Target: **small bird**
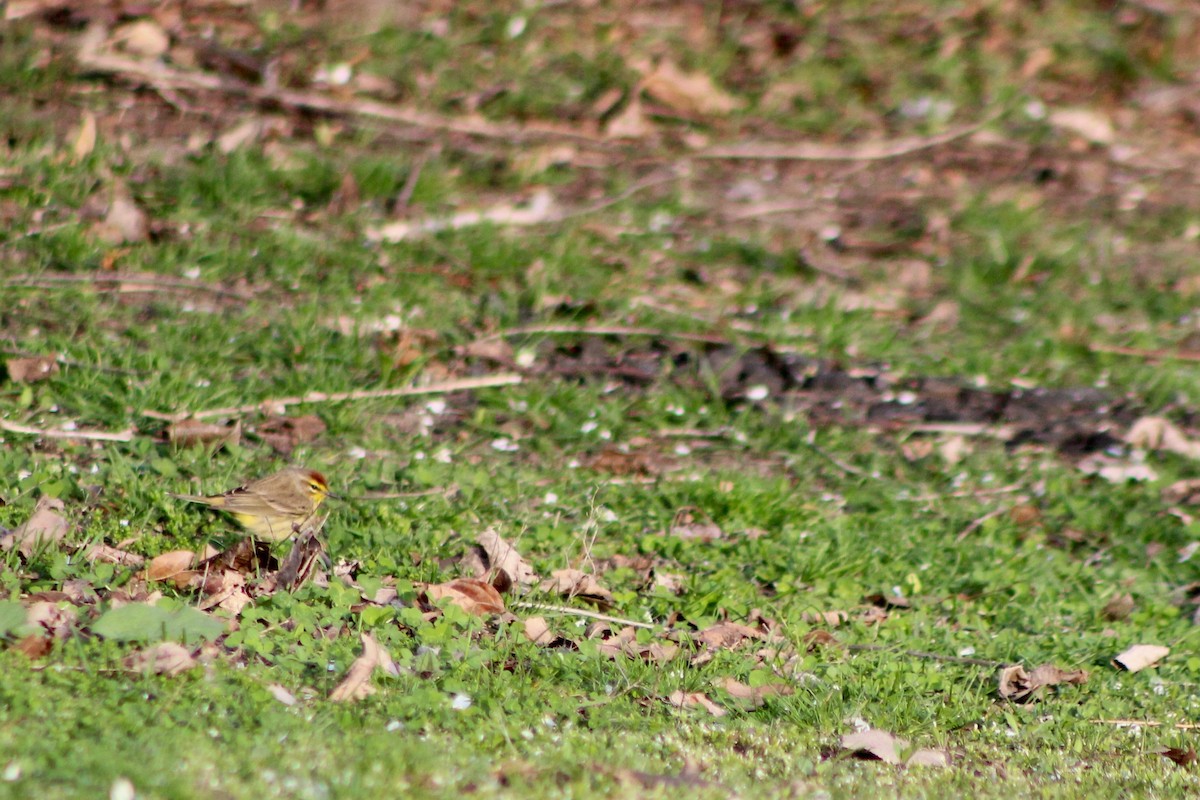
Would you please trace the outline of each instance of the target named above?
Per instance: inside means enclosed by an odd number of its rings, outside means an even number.
[[[258,541],[277,542],[290,538],[314,518],[317,510],[328,497],[332,497],[326,478],[318,471],[302,468],[289,468],[217,495],[207,496],[172,494],[173,497],[213,507],[228,513]]]

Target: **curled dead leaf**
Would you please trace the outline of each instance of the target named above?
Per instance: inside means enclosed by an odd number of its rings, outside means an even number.
[[[766,684],[752,687],[733,678],[728,677],[721,681],[717,682],[718,686],[735,698],[751,708],[757,708],[763,705],[767,697],[778,696],[788,696],[794,693],[794,688],[786,684],[778,683]]]
[[[190,650],[175,642],[164,641],[143,650],[137,651],[126,657],[124,662],[127,669],[137,672],[174,676],[193,668],[197,663]]]
[[[58,353],[51,353],[41,356],[9,358],[5,363],[8,379],[16,383],[33,383],[44,380],[59,372]]]
[[[674,692],[665,699],[672,706],[678,708],[698,707],[702,708],[714,717],[721,717],[727,714],[726,710],[718,705],[704,694],[699,692],[686,693],[680,690]]]
[[[476,542],[486,557],[483,565],[486,570],[498,570],[504,572],[511,582],[522,587],[532,586],[538,582],[539,576],[529,563],[525,560],[512,544],[503,538],[492,528],[488,528],[477,535]]]
[[[440,600],[445,599],[474,615],[481,616],[504,613],[506,609],[502,598],[493,586],[481,580],[469,578],[460,578],[441,584],[418,584],[424,597],[423,605],[429,610]]]
[[[374,688],[369,682],[371,676],[376,669],[392,675],[398,675],[398,669],[388,653],[383,649],[369,633],[361,633],[363,652],[351,665],[344,679],[331,693],[329,699],[334,702],[352,702],[366,697],[374,692]]]
[[[59,513],[66,507],[60,499],[42,495],[35,506],[33,514],[21,525],[0,539],[0,549],[9,550],[16,548],[24,558],[29,559],[39,547],[55,545],[63,541],[70,529],[70,523]]]
[[[1024,702],[1038,694],[1043,687],[1056,685],[1065,683],[1079,685],[1087,682],[1089,676],[1085,670],[1063,670],[1053,665],[1044,664],[1029,672],[1021,665],[1011,665],[1001,669],[998,676],[998,694],[1001,698],[1018,702]]]
[[[547,645],[556,638],[550,629],[548,624],[544,618],[540,616],[535,616],[526,620],[524,624],[524,632],[527,639],[535,644],[543,645]]]
[[[1106,620],[1113,621],[1117,621],[1125,619],[1132,613],[1135,607],[1135,602],[1131,594],[1126,593],[1113,596],[1106,604],[1102,610],[1102,615]]]
[[[168,552],[153,558],[147,566],[143,578],[148,581],[162,581],[175,576],[189,569],[197,559],[196,553],[189,550],[179,550]]]
[[[949,765],[949,756],[945,751],[933,749],[921,749],[911,752],[909,742],[888,732],[876,729],[866,730],[844,735],[841,739],[842,748],[853,752],[857,757],[880,760],[893,765],[945,767]]]
[[[700,114],[725,114],[742,108],[745,103],[717,86],[707,74],[700,72],[685,72],[670,60],[664,58],[642,81],[641,88],[650,96],[677,111]]]
[[[568,598],[579,598],[591,603],[603,609],[611,607],[613,600],[611,592],[599,585],[594,576],[584,573],[580,570],[571,568],[552,571],[550,578],[542,582],[540,588],[544,591],[559,594]]]
[[[1137,672],[1155,665],[1170,653],[1170,648],[1165,646],[1142,644],[1138,644],[1130,647],[1114,658],[1113,664],[1130,672]]]
[[[224,446],[235,446],[240,444],[242,429],[240,420],[235,420],[232,425],[220,423],[208,423],[194,419],[186,419],[170,425],[165,430],[169,442],[184,447],[199,444],[207,445],[216,444]]]

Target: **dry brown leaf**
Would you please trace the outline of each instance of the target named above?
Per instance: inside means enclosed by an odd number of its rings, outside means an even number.
[[[574,598],[580,598],[601,608],[607,608],[612,605],[613,597],[609,591],[601,586],[592,575],[586,574],[577,569],[569,568],[552,571],[550,578],[541,583],[540,588],[544,591],[559,594],[569,599]]]
[[[909,742],[890,733],[876,729],[867,730],[844,735],[841,739],[841,748],[853,751],[856,756],[883,761],[889,764],[911,766],[929,766],[944,767],[949,765],[949,756],[945,751],[932,749],[919,749],[902,758],[909,748]]]
[[[736,699],[753,708],[758,708],[765,702],[765,698],[775,696],[791,696],[794,692],[794,688],[786,684],[776,683],[752,687],[733,678],[727,677],[716,684]]]
[[[527,639],[535,644],[542,645],[547,645],[554,641],[556,637],[551,631],[545,619],[539,615],[528,619],[524,623],[524,633]]]
[[[1162,490],[1161,497],[1165,503],[1173,505],[1200,505],[1200,479],[1183,479],[1173,483]]]
[[[369,633],[361,633],[363,652],[351,665],[344,679],[331,693],[329,699],[334,702],[352,702],[366,697],[375,691],[369,682],[371,676],[377,668],[392,675],[398,674],[398,670],[389,655],[375,640]]]
[[[167,426],[166,433],[168,440],[173,444],[182,446],[219,444],[225,446],[235,446],[241,443],[242,426],[240,420],[235,420],[232,425],[221,423],[209,423],[194,419],[187,419]]]
[[[706,710],[714,717],[720,717],[726,715],[726,710],[718,705],[704,694],[699,692],[686,693],[677,690],[666,698],[668,703],[676,708],[694,707],[698,706]]]
[[[735,648],[747,639],[760,639],[765,638],[763,632],[756,628],[734,622],[725,621],[715,624],[695,635],[695,639],[709,649],[731,649]]]
[[[1134,423],[1125,437],[1125,441],[1134,447],[1150,450],[1166,450],[1190,458],[1200,458],[1200,442],[1189,438],[1176,426],[1165,418],[1155,417],[1143,417]]]
[[[1102,610],[1102,615],[1106,620],[1113,621],[1117,621],[1125,619],[1131,614],[1135,607],[1135,602],[1131,594],[1126,593],[1116,595],[1109,600]]]
[[[55,545],[63,541],[70,529],[70,525],[66,519],[59,514],[65,507],[61,500],[43,495],[38,501],[32,514],[27,521],[0,539],[0,549],[9,550],[16,548],[24,558],[29,559],[38,547]]]
[[[801,617],[803,621],[809,624],[823,624],[832,627],[838,627],[849,619],[849,613],[845,611],[835,610],[821,612],[811,611],[806,611],[802,613]]]
[[[189,550],[177,550],[162,554],[152,559],[145,569],[144,579],[150,581],[162,581],[175,576],[189,569],[197,559],[197,554]]]
[[[83,557],[90,562],[111,563],[126,566],[140,566],[146,561],[143,556],[103,544],[96,544],[87,549]]]
[[[1130,672],[1137,672],[1154,665],[1170,653],[1170,648],[1165,646],[1141,644],[1137,644],[1127,649],[1114,658],[1114,664]]]
[[[532,567],[510,543],[503,538],[491,527],[477,535],[476,542],[487,557],[485,567],[492,570],[500,570],[507,574],[510,581],[522,587],[532,586],[539,581],[539,576]]]
[[[1088,682],[1088,673],[1083,670],[1063,670],[1053,665],[1045,664],[1037,667],[1031,672],[1027,672],[1022,665],[1013,665],[1002,668],[998,676],[998,695],[1003,699],[1023,702],[1036,696],[1043,687],[1066,683],[1078,685]]]
[[[73,161],[77,163],[92,153],[95,147],[97,139],[97,123],[94,114],[89,111],[84,111],[81,120],[79,129],[74,136],[71,147]]]
[[[617,139],[636,139],[645,137],[653,132],[653,127],[645,116],[639,96],[640,90],[635,90],[634,95],[629,101],[624,109],[609,119],[605,129],[605,134],[608,138]]]
[[[128,194],[123,187],[115,188],[105,219],[93,226],[93,234],[103,242],[113,245],[145,241],[149,234],[149,224],[147,215]]]
[[[700,72],[685,72],[670,60],[664,59],[642,80],[641,87],[648,95],[677,111],[700,114],[724,114],[740,109],[745,105],[744,101],[726,92],[717,86],[707,74]]]
[[[265,442],[282,455],[290,455],[297,445],[314,441],[328,429],[325,423],[316,415],[306,415],[298,417],[274,417],[259,425],[255,432]]]
[[[1115,136],[1113,124],[1108,116],[1095,110],[1084,108],[1064,108],[1051,110],[1047,118],[1051,125],[1078,135],[1095,144],[1108,145],[1113,143]]]
[[[124,661],[126,667],[132,671],[172,676],[180,674],[196,666],[196,660],[188,649],[175,642],[161,642],[146,649],[132,653]]]
[[[1196,750],[1192,747],[1185,748],[1163,747],[1155,751],[1176,764],[1184,767],[1189,766],[1196,761],[1197,757]]]
[[[273,697],[279,702],[289,707],[297,705],[298,701],[296,697],[288,690],[280,684],[270,684],[266,687]]]
[[[16,383],[33,383],[47,379],[59,372],[58,353],[51,353],[46,355],[23,358],[10,358],[5,363],[8,379]]]
[[[477,579],[461,578],[442,584],[416,584],[422,591],[429,606],[442,599],[446,599],[474,615],[481,616],[505,613],[504,602],[497,590],[488,583]]]
[[[724,531],[717,525],[702,511],[696,507],[688,506],[679,509],[674,516],[667,534],[686,540],[697,540],[705,542],[710,542],[724,537]]]
[[[114,30],[109,43],[133,55],[148,59],[155,59],[166,53],[170,46],[170,38],[160,25],[151,19],[144,18],[120,26]]]
[[[637,658],[654,663],[668,663],[677,656],[679,651],[678,647],[672,644],[659,642],[641,643],[637,642],[637,632],[633,627],[627,626],[615,635],[604,639],[600,643],[598,649],[601,654],[611,658],[624,657]]]

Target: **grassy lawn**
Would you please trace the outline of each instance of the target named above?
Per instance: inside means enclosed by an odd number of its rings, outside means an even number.
[[[8,366],[0,385],[0,530],[7,600],[0,600],[0,797],[664,796],[1179,797],[1197,793],[1193,724],[1200,724],[1194,508],[1165,488],[1195,473],[1187,447],[1150,448],[1126,435],[1139,417],[1168,417],[1185,438],[1195,430],[1199,216],[1193,111],[1176,91],[1195,80],[1200,17],[1147,4],[940,2],[879,11],[876,3],[597,3],[314,4],[218,3],[135,18],[107,4],[72,13],[11,1],[0,42],[0,333]],[[96,556],[98,546],[143,559],[239,542],[230,520],[170,495],[220,492],[292,464],[322,471],[336,495],[321,537],[328,553],[294,589],[252,590],[245,606],[215,605],[214,592]],[[428,589],[471,575],[476,538],[489,528],[511,543],[541,580],[503,592],[506,613],[477,613]],[[842,739],[869,727],[936,752],[942,767],[864,759]],[[1083,675],[1016,700],[997,692],[1001,668],[1050,665]],[[352,701],[335,700],[367,637],[390,656]],[[27,535],[36,504],[51,498],[69,527],[63,537]],[[572,597],[538,584],[565,568],[593,576],[601,588]],[[1171,648],[1153,667],[1122,671],[1113,659],[1136,643]],[[165,640],[184,644],[181,669],[140,661]],[[191,414],[212,427],[188,439],[176,423]],[[34,357],[51,357],[52,375],[26,374]],[[253,586],[271,567],[241,570]]]

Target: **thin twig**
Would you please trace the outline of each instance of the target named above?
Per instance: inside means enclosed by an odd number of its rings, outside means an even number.
[[[695,157],[703,159],[831,161],[876,161],[893,159],[946,144],[973,134],[992,122],[1003,112],[992,113],[980,122],[955,128],[938,135],[925,137],[911,137],[863,142],[849,145],[831,145],[820,143],[781,144],[756,142],[714,147],[696,153]]]
[[[1008,512],[1006,505],[986,513],[972,521],[960,532],[956,538],[956,542],[962,542],[989,520]]]
[[[88,429],[80,429],[71,431],[58,429],[42,429],[24,425],[6,420],[0,418],[0,429],[13,433],[33,435],[48,438],[124,442],[132,441],[136,433],[132,428],[116,432]]]
[[[421,174],[427,162],[438,154],[441,148],[440,143],[435,143],[421,152],[415,160],[395,201],[395,208],[397,212],[405,210],[411,201]]]
[[[1114,345],[1108,345],[1100,343],[1089,343],[1089,350],[1096,352],[1136,357],[1154,360],[1172,360],[1190,362],[1200,362],[1200,352],[1194,351],[1183,351],[1160,349],[1147,349]]]
[[[815,441],[815,431],[811,431],[804,443],[816,453],[826,459],[835,466],[847,474],[868,478],[875,478],[876,476],[862,469],[846,463],[817,445]]]
[[[184,411],[172,413],[145,410],[142,415],[153,419],[176,422],[186,419],[200,419],[218,417],[231,417],[258,411],[281,409],[292,405],[341,402],[351,400],[375,399],[436,394],[513,385],[521,383],[523,379],[519,374],[504,373],[496,375],[439,382],[422,386],[330,393],[315,391],[299,396],[269,399],[256,403],[230,407],[209,409],[193,412]]]
[[[48,285],[86,283],[98,290],[122,292],[172,290],[198,291],[244,300],[252,299],[245,293],[198,281],[140,273],[136,274],[108,273],[63,274],[51,273],[36,275],[20,275],[4,279],[4,285],[42,287]]]
[[[1112,725],[1122,727],[1160,727],[1165,725],[1169,725],[1179,730],[1196,730],[1200,729],[1200,723],[1165,723],[1161,721],[1151,720],[1117,719],[1094,719],[1090,721],[1095,724]]]
[[[848,644],[847,649],[853,651],[869,651],[890,652],[916,658],[994,668],[1000,668],[1008,666],[1008,662],[1004,662],[978,658],[946,655],[932,652],[915,650],[898,650],[884,645],[866,644]]]
[[[975,498],[1015,492],[1025,488],[1023,483],[1019,482],[1007,486],[990,489],[984,489],[966,490],[943,494],[928,494],[915,497],[897,497],[897,499],[912,502],[931,502],[948,499]]]
[[[658,630],[662,626],[607,615],[582,609],[528,602],[523,601],[509,604],[513,608],[519,608],[545,611],[567,615],[579,616],[606,622],[651,630]]]
[[[715,335],[682,333],[652,328],[629,326],[540,325],[504,329],[474,340],[474,343],[482,343],[511,337],[535,335],[580,335],[603,336],[645,336],[676,339],[709,344],[730,344],[729,339]]]
[[[77,62],[86,71],[123,78],[149,87],[165,97],[177,90],[213,91],[246,97],[258,103],[319,112],[341,116],[370,118],[411,127],[510,141],[526,141],[532,139],[565,139],[597,146],[607,146],[607,142],[577,126],[546,124],[517,125],[489,122],[481,118],[456,118],[359,98],[341,99],[326,94],[247,84],[202,72],[175,68],[162,63],[129,58],[82,47],[77,54]]]

